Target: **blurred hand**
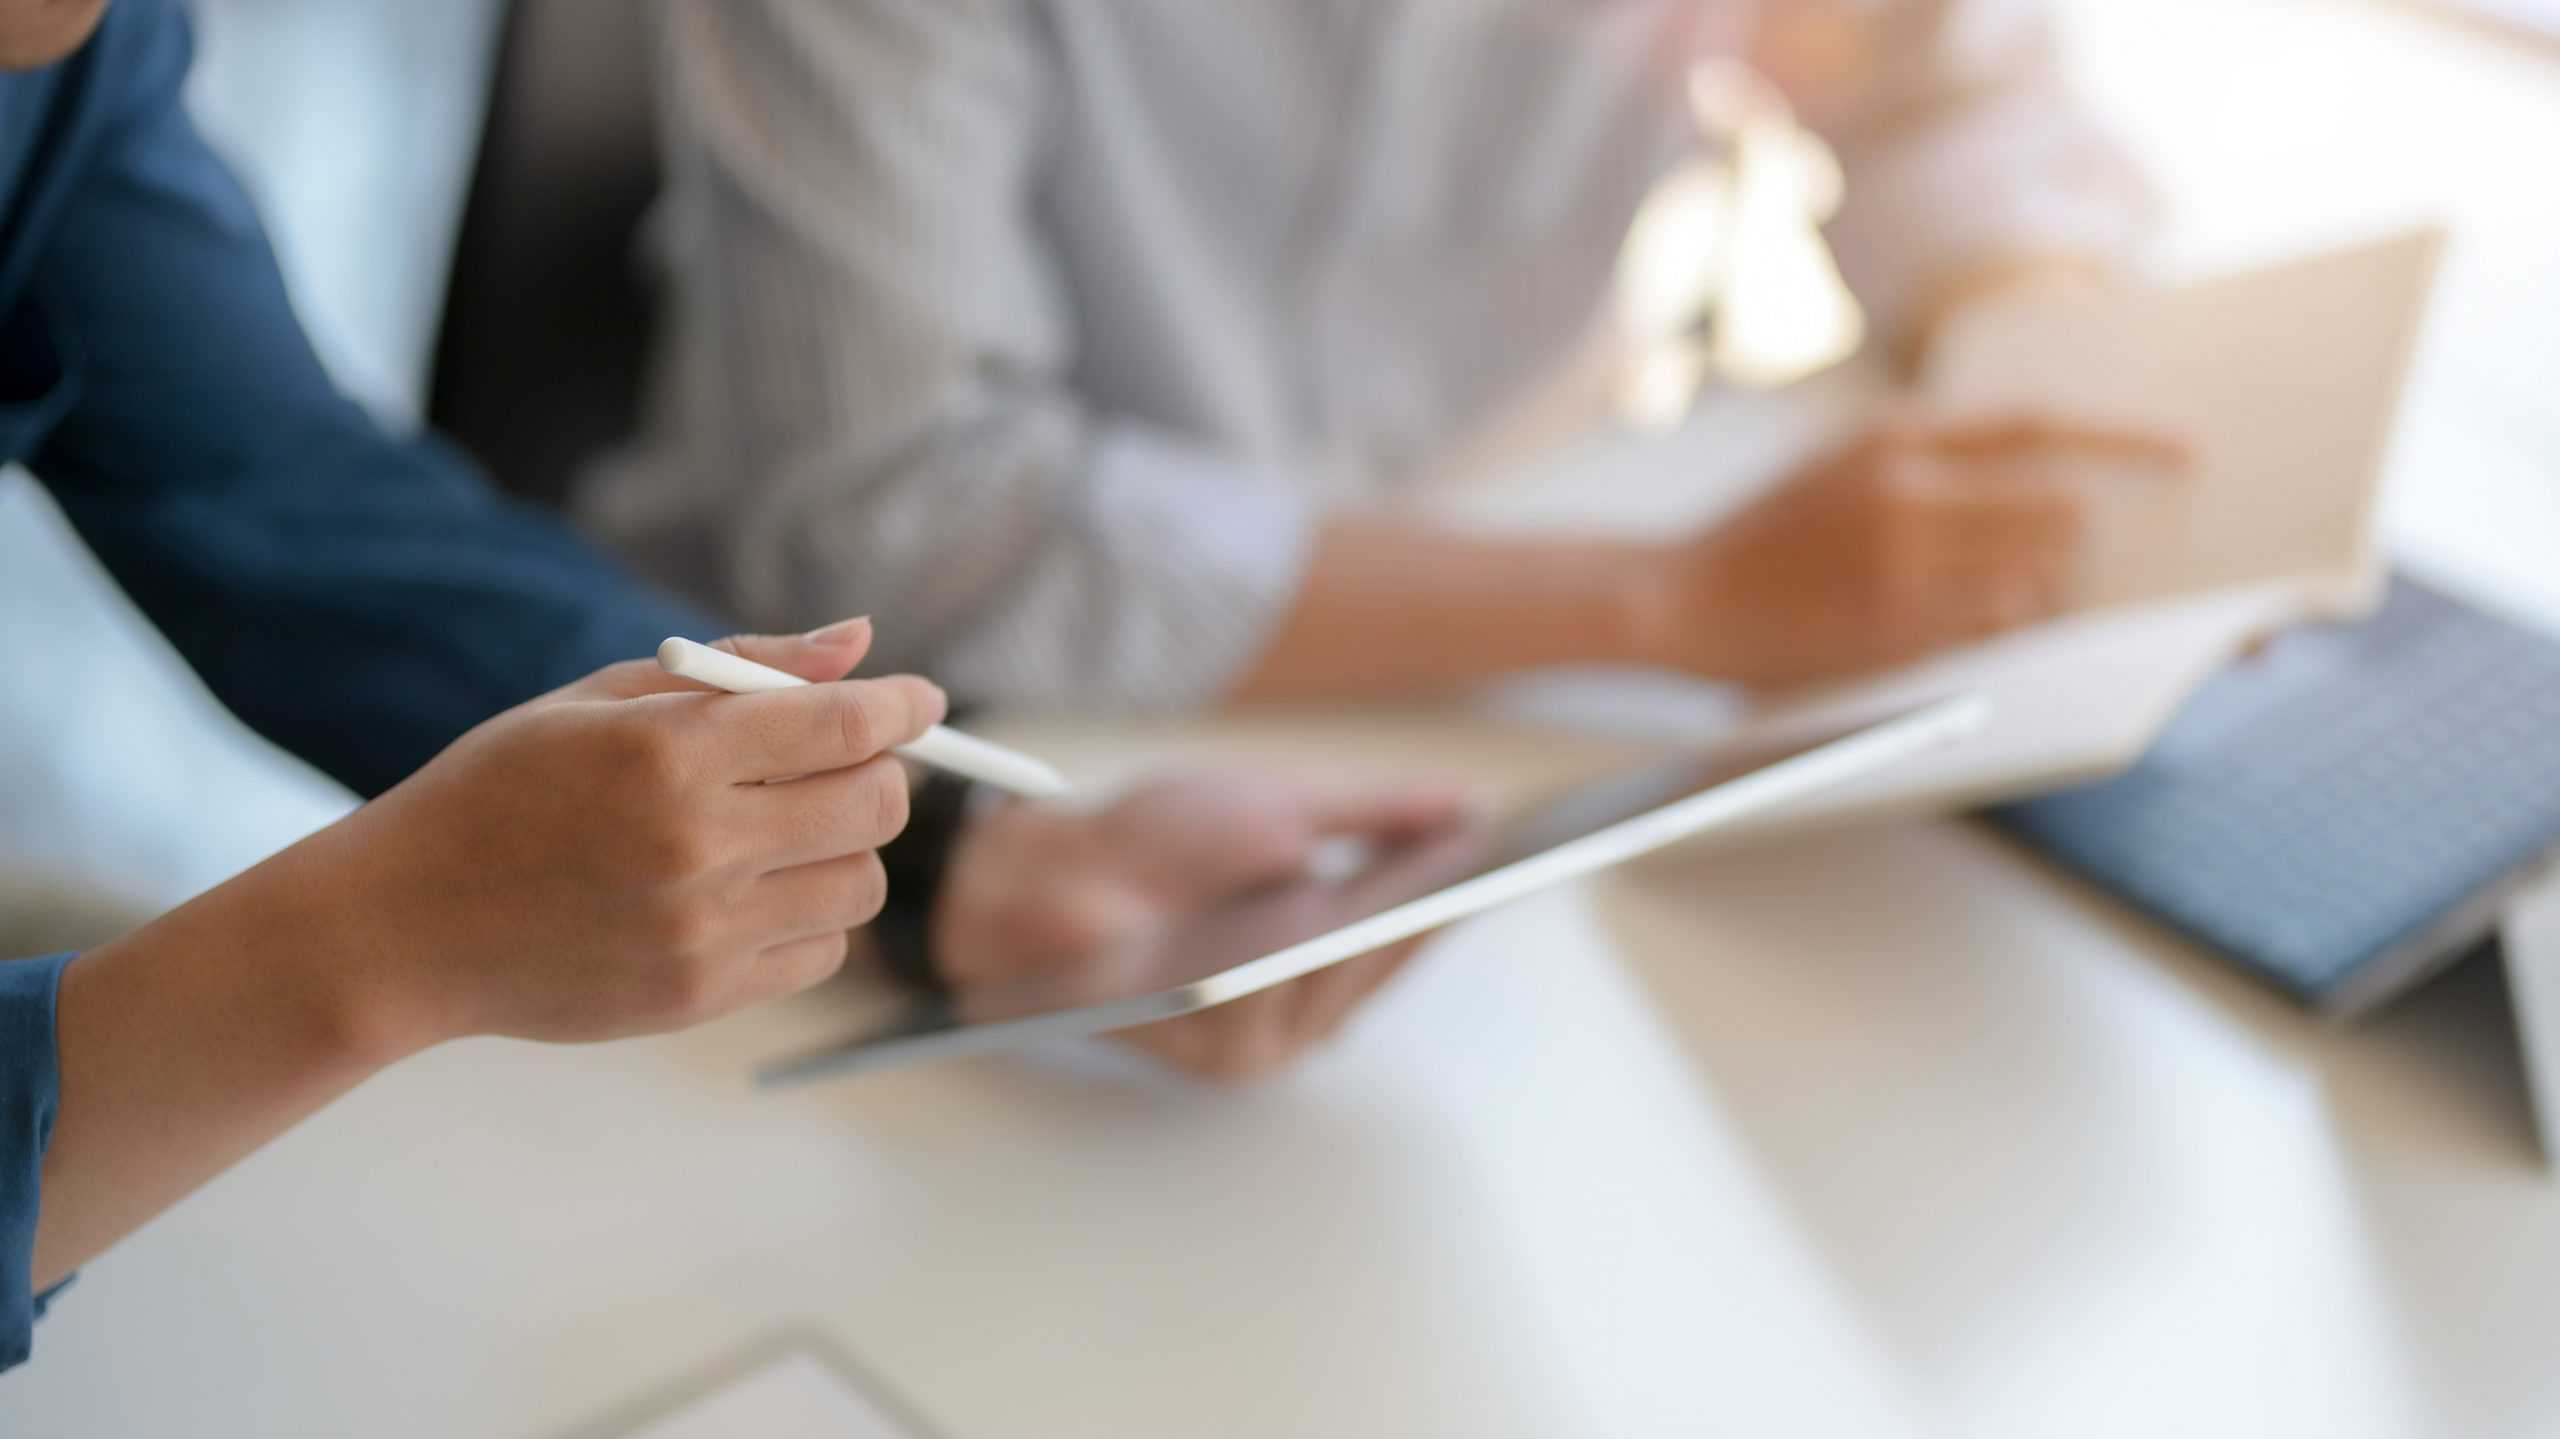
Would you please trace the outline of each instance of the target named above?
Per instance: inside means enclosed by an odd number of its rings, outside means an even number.
[[[634,660],[488,720],[387,795],[282,857],[280,875],[356,972],[377,1012],[396,1014],[404,1048],[475,1032],[579,1041],[676,1028],[819,982],[842,964],[849,930],[873,918],[885,883],[875,851],[905,827],[907,779],[888,749],[918,736],[945,713],[941,691],[914,677],[828,683],[761,696],[716,694]],[[806,638],[736,638],[722,647],[819,682],[846,675],[869,647],[869,625],[857,621]]]
[[[1448,785],[1410,785],[1346,795],[1279,778],[1213,775],[1154,781],[1099,812],[1083,813],[1032,805],[1009,805],[969,827],[955,850],[931,928],[935,964],[945,980],[957,988],[1002,983],[1099,963],[1120,947],[1145,940],[1230,898],[1305,875],[1326,840],[1345,838],[1392,845],[1447,831],[1467,820],[1471,807],[1465,791]],[[1124,1032],[1115,1038],[1182,1071],[1238,1082],[1273,1072],[1334,1034],[1358,1005],[1394,975],[1421,941],[1417,939],[1201,1013]]]
[[[2042,415],[2021,414],[1982,420],[1908,418],[1888,422],[1798,471],[1762,500],[1663,559],[1655,590],[1661,659],[1708,677],[1761,687],[1827,680],[1885,667],[2047,618],[2062,604],[2083,529],[2085,467],[2092,462],[2153,472],[2166,482],[2190,462],[2176,439]]]

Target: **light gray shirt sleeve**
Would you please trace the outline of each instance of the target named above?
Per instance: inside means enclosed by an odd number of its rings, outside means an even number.
[[[875,612],[881,665],[925,671],[970,698],[1051,706],[1196,707],[1239,679],[1293,604],[1321,509],[1394,499],[1523,393],[1583,328],[1644,187],[1691,135],[1673,37],[1726,47],[1759,20],[1802,65],[1790,92],[1842,153],[1850,183],[1834,239],[1851,280],[1887,331],[1928,288],[1976,264],[2050,251],[2114,256],[2138,238],[2151,209],[2142,183],[2070,99],[2040,0],[1520,0],[1222,0],[666,0],[662,93],[671,128],[666,240],[680,275],[647,435],[585,496],[584,518],[658,575],[772,630]]]
[[[1899,328],[1932,288],[1986,264],[2058,254],[2114,262],[2136,251],[2156,225],[2159,206],[2149,182],[2070,89],[2053,14],[2045,0],[1896,0],[1872,12],[1864,68],[1836,105],[1814,104],[1807,119],[1836,146],[1846,173],[1846,205],[1830,236],[1845,273],[1884,331]],[[1838,4],[1838,0],[1772,0],[1772,17]]]
[[[662,42],[670,125],[670,245],[682,275],[676,369],[657,380],[678,446],[658,452],[667,472],[600,487],[588,518],[646,552],[651,526],[688,525],[702,533],[703,586],[764,628],[796,628],[859,612],[878,617],[876,668],[922,669],[970,699],[1087,706],[1195,706],[1240,676],[1290,603],[1308,547],[1314,501],[1304,485],[1216,449],[1096,409],[1070,383],[1076,320],[1038,230],[1034,190],[1046,105],[1040,31],[1012,0],[669,0]]]

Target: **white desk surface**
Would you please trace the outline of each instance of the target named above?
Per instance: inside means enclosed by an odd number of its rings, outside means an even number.
[[[676,1038],[584,1051],[469,1043],[393,1072],[207,1190],[92,1269],[41,1330],[37,1364],[0,1384],[0,1430],[38,1436],[416,1435],[551,1439],[791,1328],[814,1328],[863,1358],[957,1438],[1170,1435],[2128,1434],[2515,1435],[2560,1432],[2560,1190],[2535,1161],[2494,974],[2464,973],[2360,1032],[2329,1032],[1965,824],[1931,822],[1683,862],[1521,906],[1451,935],[1330,1054],[1287,1081],[1243,1093],[1204,1092],[1104,1058],[957,1064],[772,1097],[745,1089],[752,1062],[836,1030],[852,997],[826,994]],[[2560,134],[2560,61],[2373,4],[2272,0],[2076,0],[2091,82],[2171,182],[2181,263],[2232,261],[2435,212],[2461,221],[2459,249],[2395,479],[2392,532],[2411,560],[2560,623],[2560,436],[2547,398],[2560,386],[2560,198],[2534,175]],[[1342,729],[1273,719],[1192,736],[1196,744],[1323,756]],[[1068,760],[1126,767],[1129,739],[1039,731]],[[1374,757],[1433,747],[1410,725],[1380,729]],[[1529,754],[1495,744],[1486,761],[1521,774]]]

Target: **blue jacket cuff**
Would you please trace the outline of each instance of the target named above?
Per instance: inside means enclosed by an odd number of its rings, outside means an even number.
[[[59,955],[40,959],[0,962],[0,1370],[22,1364],[31,1354],[34,1322],[60,1285],[39,1296],[34,1289],[34,1253],[43,1158],[58,1107],[56,1008],[60,977],[73,956]]]

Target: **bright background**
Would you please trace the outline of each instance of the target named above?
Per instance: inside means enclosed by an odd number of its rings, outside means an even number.
[[[1252,1433],[1365,1396],[1370,1424],[1427,1429],[1433,1405],[1531,1392],[1508,1432],[1668,1433],[1694,1363],[1804,1343],[1824,1362],[1721,1376],[1735,1413],[1836,1390],[1835,1417],[1906,1404],[1934,1432],[2522,1435],[2560,1431],[2560,1202],[2465,1085],[2377,1050],[2341,1064],[2309,1029],[2162,942],[2038,888],[1999,917],[1966,908],[1995,865],[1983,841],[1902,828],[1824,852],[1923,923],[1986,943],[1922,986],[1861,961],[1853,906],[1804,924],[1827,890],[1781,854],[1737,863],[1703,939],[1833,960],[1760,981],[1673,967],[1605,974],[1533,1015],[1500,1008],[1497,982],[1443,967],[1384,1011],[1368,1046],[1289,1093],[1167,1110],[1059,1100],[1046,1137],[1006,1129],[1006,1093],[891,1086],[916,1117],[868,1116],[860,1154],[812,1156],[798,1110],[728,1108],[732,1078],[765,1044],[736,1030],[576,1056],[476,1047],[392,1076],[180,1209],[93,1271],[39,1338],[39,1364],[0,1383],[0,1429],[24,1434],[315,1433],[554,1435],[697,1363],[783,1291],[859,1313],[868,1350],[962,1433],[1027,1426],[1016,1389],[1059,1395],[1086,1416],[1144,1402],[1127,1380],[1198,1333],[1117,1334],[1041,1288],[1102,1290],[1141,1315],[1233,1323],[1206,1295],[1110,1288],[1145,1239],[1239,1268],[1207,1223],[1133,1239],[1108,1164],[1278,1227],[1348,1266],[1423,1265],[1460,1287],[1273,1320],[1276,1353],[1343,1358],[1328,1334],[1409,1343],[1318,1374]],[[2175,208],[2162,266],[2205,270],[2436,217],[2460,229],[2407,439],[2427,468],[2395,470],[2394,546],[2490,598],[2560,614],[2560,262],[2560,54],[2378,0],[2066,0],[2083,83],[2162,179]],[[305,313],[340,376],[390,416],[414,413],[478,96],[488,0],[210,0],[204,112],[267,204]],[[340,811],[345,798],[224,722],[62,538],[29,485],[0,486],[0,650],[17,661],[0,699],[0,873],[83,876],[111,913],[171,904]],[[977,1312],[974,1347],[928,1345],[951,1282],[927,1249],[853,1253],[757,1240],[940,1217],[1023,1276],[1020,1303]],[[601,1129],[638,1106],[668,1125],[726,1123],[753,1165],[726,1175],[663,1175]],[[590,1132],[599,1149],[559,1155],[556,1191],[419,1157]],[[1561,1250],[1545,1185],[1567,1170],[1616,1180],[1612,1212],[1644,1223]],[[2022,922],[2062,952],[2097,929],[2110,951],[2020,993],[1992,950]],[[1594,1057],[1565,1047],[1563,1032],[1637,1033],[1686,991],[1690,1049]],[[1664,1106],[1594,1121],[1541,1081],[1539,1066]],[[1467,1190],[1359,1186],[1393,1160],[1373,1147],[1444,1161]],[[1517,1062],[1490,1077],[1434,1055],[1432,1037],[1470,1026]],[[828,1191],[755,1182],[812,1167],[850,1188],[861,1164],[871,1212],[819,1212]],[[1990,1046],[1936,1051],[1953,1008],[2011,1005]],[[1675,1261],[1703,1212],[1735,1313]],[[541,1284],[501,1266],[487,1240],[558,1235]],[[1714,1330],[1652,1333],[1609,1306],[1644,1294]],[[648,1248],[669,1215],[728,1243],[681,1262]],[[1057,1225],[1025,1227],[1020,1188],[1036,1184]],[[502,1112],[504,1081],[544,1086],[545,1102]],[[1545,908],[1519,921],[1530,934],[1589,921]],[[1884,1006],[1871,1019],[1826,1016],[1844,993]],[[1312,1171],[1339,1179],[1322,1193],[1273,1197]],[[1523,1292],[1563,1296],[1551,1312],[1506,1310]],[[2081,1005],[2105,1010],[2081,1032],[2051,1027]],[[1352,1101],[1392,1090],[1402,1105],[1383,1116]],[[1714,1157],[1685,1170],[1665,1134]],[[1324,1123],[1270,1129],[1293,1105]],[[368,1213],[423,1227],[372,1235]],[[1880,1131],[1879,1093],[1910,1120]],[[1493,1379],[1461,1360],[1515,1359]]]

